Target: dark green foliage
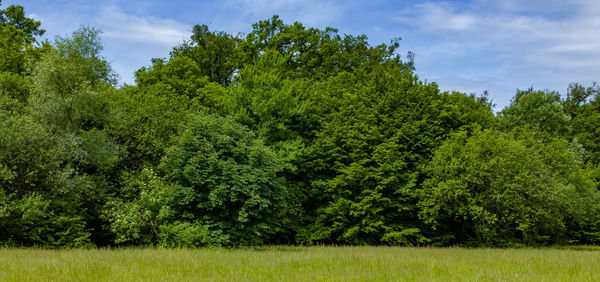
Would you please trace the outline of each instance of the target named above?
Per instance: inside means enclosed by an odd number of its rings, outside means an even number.
[[[86,222],[82,217],[60,211],[60,208],[53,205],[52,201],[46,200],[38,194],[34,193],[18,198],[13,195],[9,197],[0,195],[0,226],[4,232],[0,236],[0,240],[6,244],[17,246],[77,247],[90,246],[89,238],[91,234],[87,232],[85,226]]]
[[[199,116],[191,121],[174,146],[168,150],[159,168],[164,172],[166,181],[174,183],[181,191],[182,199],[174,210],[180,219],[199,221],[215,230],[223,232],[233,245],[258,244],[264,243],[275,230],[279,223],[278,217],[279,209],[283,207],[286,190],[281,180],[277,177],[278,163],[275,155],[242,126],[227,119],[208,116]]]
[[[124,156],[120,164],[121,168],[127,170],[138,170],[146,166],[156,166],[159,162],[164,153],[165,149],[171,145],[173,137],[177,135],[180,127],[187,122],[188,115],[187,110],[187,103],[185,97],[166,94],[154,90],[143,91],[127,86],[118,91],[112,91],[108,93],[110,114],[108,123],[105,128],[106,132],[124,149]]]
[[[74,170],[67,160],[74,153],[66,142],[48,132],[42,125],[29,118],[10,117],[0,122],[0,180],[0,189],[3,193],[0,220],[5,227],[0,240],[9,244],[22,245],[61,246],[65,245],[74,246],[89,244],[90,233],[85,228],[86,223],[82,215],[86,201],[96,198],[93,179]]]
[[[237,46],[243,40],[223,32],[210,32],[207,25],[196,25],[193,29],[193,33],[191,37],[192,41],[183,44],[175,48],[171,54],[172,58],[183,57],[192,59],[197,65],[199,73],[203,76],[207,76],[209,80],[224,85],[229,85],[234,73],[240,66],[238,55]]]
[[[117,243],[157,243],[164,246],[195,246],[229,244],[234,245],[260,244],[266,243],[279,225],[278,212],[284,205],[286,190],[281,179],[277,178],[278,163],[275,155],[242,126],[224,118],[200,115],[190,120],[182,134],[167,152],[159,168],[164,177],[160,177],[148,170],[144,170],[141,177],[130,181],[123,191],[123,198],[132,198],[130,202],[123,202],[117,199],[109,203],[106,213],[111,222],[111,228],[117,235]]]
[[[427,162],[431,152],[450,131],[475,124],[490,125],[493,121],[493,116],[485,106],[463,95],[457,94],[439,93],[436,85],[420,83],[404,65],[382,65],[371,72],[359,72],[355,75],[343,73],[319,87],[322,103],[330,113],[323,114],[323,129],[318,132],[313,148],[316,156],[312,165],[320,174],[327,203],[319,207],[316,221],[311,227],[311,235],[305,240],[360,244],[405,244],[424,243],[429,240],[420,232],[420,223],[416,218],[417,188],[421,181],[419,164]],[[460,118],[465,113],[469,113],[469,118]]]

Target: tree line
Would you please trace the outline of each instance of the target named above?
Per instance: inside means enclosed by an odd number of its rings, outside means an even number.
[[[398,55],[399,39],[373,47],[365,36],[341,35],[335,28],[315,29],[297,23],[285,24],[277,15],[252,25],[252,31],[244,36],[210,30],[205,24],[195,26],[189,40],[173,48],[168,58],[155,60],[135,73],[135,85],[117,86],[117,77],[101,53],[100,31],[87,25],[52,42],[38,40],[45,32],[38,21],[26,17],[22,6],[10,6],[0,11],[0,245],[62,247],[139,245],[177,247],[226,246],[280,244],[425,245],[509,246],[600,243],[600,86],[571,84],[565,98],[556,92],[530,89],[517,92],[510,104],[495,115],[489,97],[440,90],[436,83],[420,80],[414,72],[413,55]]]

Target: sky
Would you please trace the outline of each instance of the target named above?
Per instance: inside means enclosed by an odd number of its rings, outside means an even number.
[[[537,89],[558,91],[564,95],[570,82],[578,82],[587,85],[600,80],[600,0],[512,0],[434,1],[326,0],[320,1],[298,0],[236,0],[206,1],[106,0],[102,1],[66,0],[2,0],[2,8],[11,5],[23,5],[28,16],[40,21],[47,31],[44,37],[51,40],[58,36],[68,35],[82,25],[91,25],[103,31],[104,56],[119,75],[121,83],[133,83],[135,70],[150,64],[152,58],[168,58],[171,48],[188,39],[195,24],[207,24],[211,30],[224,31],[232,34],[249,33],[252,24],[276,14],[286,23],[300,22],[309,27],[323,28],[328,26],[338,28],[341,34],[366,35],[372,45],[390,42],[391,38],[402,37],[400,54],[405,55],[409,50],[415,53],[416,74],[424,81],[437,83],[441,90],[480,94],[487,89],[498,111],[509,104],[517,89]]]

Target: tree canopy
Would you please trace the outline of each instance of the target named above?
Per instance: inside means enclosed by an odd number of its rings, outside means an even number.
[[[314,29],[298,22],[287,24],[277,16],[253,24],[251,33],[243,35],[210,30],[207,25],[195,25],[189,39],[174,47],[168,58],[154,59],[136,72],[136,84],[117,86],[117,76],[102,53],[101,31],[87,25],[53,41],[38,41],[44,31],[39,22],[27,17],[22,6],[10,6],[0,11],[0,231],[0,245],[49,247],[155,245],[170,247],[230,246],[273,244],[432,245],[517,246],[600,242],[600,87],[572,84],[565,98],[556,92],[535,90],[517,91],[510,105],[495,114],[488,96],[442,91],[436,83],[421,80],[414,72],[413,54],[399,55],[399,37],[387,44],[371,45],[365,35],[340,35],[336,28]]]

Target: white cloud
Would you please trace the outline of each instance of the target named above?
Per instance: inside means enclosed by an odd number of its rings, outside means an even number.
[[[191,26],[169,19],[163,19],[155,17],[140,17],[123,13],[116,6],[109,6],[102,9],[95,21],[104,32],[105,37],[119,40],[166,46],[172,47],[188,38],[191,32]]]
[[[461,31],[473,29],[477,23],[477,18],[470,14],[456,12],[454,7],[446,3],[421,3],[423,4],[418,4],[407,10],[401,11],[399,16],[395,17],[396,21],[409,24],[415,21],[415,12],[419,12],[419,21],[425,24],[419,26],[426,31],[442,31],[446,30]]]
[[[533,85],[534,87],[564,90],[570,81],[579,81],[587,83],[593,80],[600,80],[600,37],[597,32],[600,28],[600,1],[580,0],[568,1],[495,1],[478,0],[463,4],[455,2],[442,2],[418,4],[399,12],[393,21],[416,29],[419,33],[431,36],[439,51],[429,47],[420,49],[431,53],[420,54],[420,58],[427,57],[431,61],[438,60],[441,64],[458,58],[450,58],[446,47],[458,45],[464,50],[455,56],[466,58],[475,58],[481,62],[473,62],[473,68],[468,63],[453,67],[454,76],[450,76],[450,71],[438,75],[432,79],[441,78],[440,86],[458,86],[452,80],[462,81],[465,69],[479,69],[481,73],[475,76],[464,89],[472,89],[481,80],[480,89],[486,89],[485,84],[490,73],[497,75],[495,79],[510,82],[509,89],[523,88]],[[480,69],[482,65],[496,65],[502,72]],[[510,97],[501,97],[499,101],[508,101]],[[493,81],[488,81],[487,84],[493,88]],[[504,94],[513,96],[514,92]]]
[[[180,44],[190,36],[192,28],[191,26],[174,20],[148,16],[142,17],[125,13],[115,6],[108,6],[100,9],[97,15],[92,16],[91,20],[94,25],[103,31],[102,36],[104,43],[104,53],[106,57],[110,59],[112,65],[115,71],[120,74],[121,82],[132,84],[134,80],[134,72],[142,66],[150,64],[150,58],[160,58],[167,57],[174,46]]]

